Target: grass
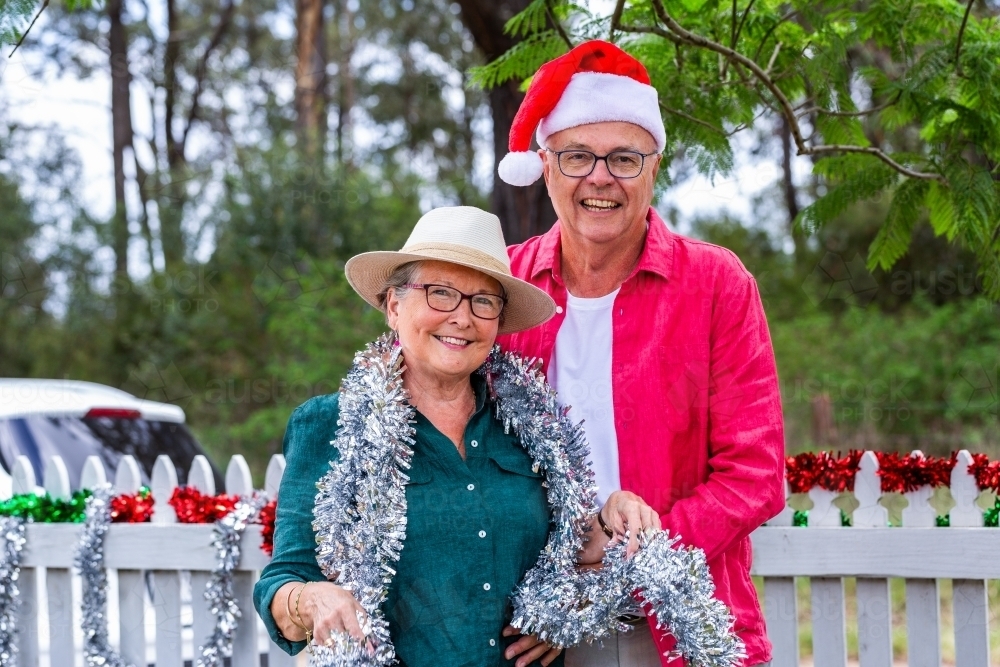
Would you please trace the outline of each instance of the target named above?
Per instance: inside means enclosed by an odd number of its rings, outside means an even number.
[[[905,604],[905,583],[903,579],[890,579],[890,597],[892,608],[892,641],[894,662],[903,664],[907,663],[907,638]],[[811,590],[809,578],[796,578],[800,660],[802,664],[812,664]],[[942,665],[955,665],[954,623],[952,613],[952,580],[940,580],[940,632]],[[989,613],[989,632],[991,652],[991,665],[1000,666],[1000,580],[987,581]],[[858,638],[855,578],[845,578],[846,622],[846,634],[849,660],[855,663],[858,659]],[[763,579],[755,576],[758,594],[763,601]]]

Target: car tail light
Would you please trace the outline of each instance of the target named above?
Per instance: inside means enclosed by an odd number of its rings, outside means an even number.
[[[96,418],[103,417],[123,419],[137,419],[141,418],[140,410],[119,408],[91,408],[83,418]]]

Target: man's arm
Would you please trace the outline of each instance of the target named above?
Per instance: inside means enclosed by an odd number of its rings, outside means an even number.
[[[693,494],[676,502],[661,518],[663,528],[681,537],[684,543],[702,548],[710,562],[782,510],[785,502],[783,488],[783,426],[779,387],[772,346],[756,282],[740,265],[719,280],[725,283],[715,290],[710,338],[708,479],[694,489]]]

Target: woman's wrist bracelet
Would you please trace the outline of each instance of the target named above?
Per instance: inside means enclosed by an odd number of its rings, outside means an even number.
[[[599,525],[602,530],[608,537],[613,539],[615,535],[613,531],[605,522],[602,515],[602,511],[600,509],[597,515]]]
[[[290,620],[305,633],[307,643],[312,643],[312,632],[302,621],[299,611],[299,604],[302,592],[310,582],[304,582],[296,593],[294,607],[294,615],[289,603],[293,592],[289,590],[289,594],[286,600],[286,608]]]

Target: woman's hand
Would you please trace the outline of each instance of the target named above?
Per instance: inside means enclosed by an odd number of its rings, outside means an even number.
[[[304,627],[312,633],[314,643],[323,644],[334,631],[345,632],[364,644],[367,639],[361,625],[367,622],[367,615],[352,594],[341,587],[327,581],[306,583],[298,581],[284,584],[274,597],[271,604],[271,613],[282,635],[290,641],[301,641],[307,638]]]
[[[614,534],[613,539],[608,537],[601,528],[595,515],[589,540],[579,554],[578,561],[580,565],[589,565],[600,562],[603,558],[605,548],[609,545],[621,541],[628,530],[629,538],[625,556],[630,557],[639,550],[638,534],[647,530],[659,531],[662,527],[659,517],[655,510],[636,494],[626,491],[616,491],[611,494],[599,513],[607,526]]]
[[[511,659],[517,656],[516,667],[525,667],[540,658],[543,666],[549,665],[561,653],[562,649],[552,647],[545,642],[541,641],[534,635],[525,635],[506,648],[504,655],[505,659]],[[518,635],[520,631],[509,625],[503,629],[503,636],[508,637]]]
[[[370,639],[362,628],[362,623],[367,624],[367,614],[351,593],[343,588],[330,582],[311,582],[303,593],[300,603],[300,614],[303,623],[312,630],[314,643],[321,645],[335,632],[347,633],[361,643],[365,643]]]

